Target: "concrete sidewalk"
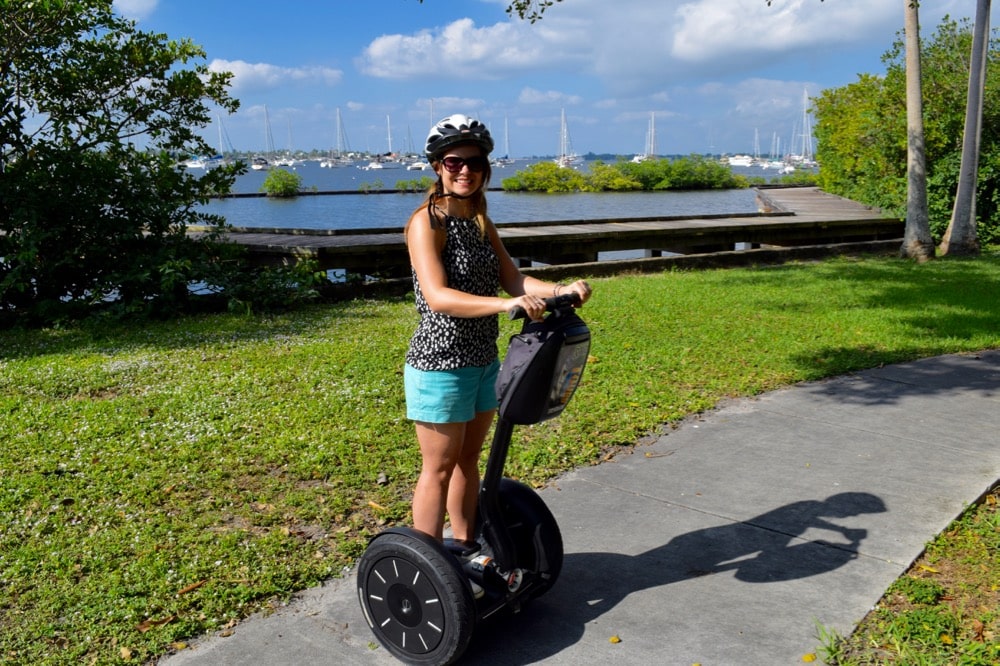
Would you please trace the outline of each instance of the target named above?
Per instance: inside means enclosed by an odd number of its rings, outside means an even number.
[[[540,493],[561,525],[566,553],[562,574],[554,588],[518,615],[480,625],[462,663],[510,666],[535,663],[561,665],[601,664],[738,666],[798,664],[819,646],[817,625],[848,634],[930,540],[1000,477],[1000,350],[976,354],[942,356],[806,384],[725,405],[609,462],[566,474]],[[352,572],[344,579],[302,593],[277,613],[244,621],[229,637],[211,636],[160,662],[161,666],[213,665],[397,664],[374,640],[360,612]]]

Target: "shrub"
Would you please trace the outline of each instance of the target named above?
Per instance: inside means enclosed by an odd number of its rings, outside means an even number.
[[[591,165],[588,180],[590,190],[597,191],[633,191],[642,189],[642,184],[636,179],[623,172],[623,170],[614,165],[610,165],[600,162],[596,162]]]
[[[733,174],[727,166],[702,156],[692,156],[688,158],[648,160],[639,163],[623,161],[610,165],[597,161],[592,164],[588,174],[561,167],[552,162],[542,162],[534,164],[502,182],[503,189],[510,191],[532,191],[536,192],[619,191],[685,189],[721,189],[744,188],[749,187],[749,180],[745,176]]]
[[[577,192],[586,189],[586,180],[581,173],[573,169],[562,167],[550,161],[544,161],[530,165],[527,169],[518,172],[512,177],[502,180],[503,189],[510,191],[528,191],[553,193],[560,192]]]
[[[302,181],[301,176],[285,169],[271,169],[261,187],[261,191],[266,192],[268,197],[281,198],[287,198],[296,196],[300,192]]]

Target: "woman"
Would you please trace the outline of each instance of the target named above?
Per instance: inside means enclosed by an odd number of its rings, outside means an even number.
[[[481,448],[498,406],[495,385],[499,364],[496,340],[499,334],[497,315],[520,305],[533,320],[543,317],[545,297],[571,292],[577,293],[583,303],[590,297],[591,287],[582,280],[567,286],[544,281],[522,274],[506,251],[487,213],[486,191],[491,173],[488,156],[495,145],[486,127],[478,121],[457,113],[435,124],[427,137],[425,153],[438,177],[425,202],[414,211],[406,225],[405,235],[412,266],[416,306],[421,318],[406,355],[405,378],[407,416],[414,421],[423,464],[413,497],[414,528],[441,540],[446,510],[450,520],[453,539],[470,542],[474,537]],[[500,288],[510,297],[497,296]]]

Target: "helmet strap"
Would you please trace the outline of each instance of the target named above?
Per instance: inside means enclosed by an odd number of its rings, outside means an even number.
[[[428,210],[433,220],[441,221],[449,213],[438,204],[444,199],[449,198],[453,198],[460,201],[468,200],[475,196],[475,193],[471,195],[462,195],[444,191],[443,182],[439,179],[435,185],[434,191],[428,200],[427,205]]]

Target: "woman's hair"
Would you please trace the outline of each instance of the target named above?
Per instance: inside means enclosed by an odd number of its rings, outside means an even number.
[[[405,238],[410,225],[417,213],[425,209],[427,210],[432,228],[442,228],[444,224],[444,214],[438,205],[439,200],[452,195],[444,193],[442,179],[439,174],[437,179],[427,192],[426,198],[411,214],[404,228],[404,238]],[[485,237],[489,219],[487,209],[486,193],[491,174],[491,168],[488,162],[482,174],[482,182],[480,188],[473,194],[468,197],[472,207],[472,218],[476,223]],[[432,160],[431,165],[436,174],[442,168],[440,160]]]

